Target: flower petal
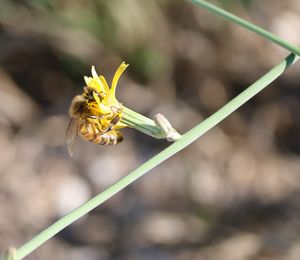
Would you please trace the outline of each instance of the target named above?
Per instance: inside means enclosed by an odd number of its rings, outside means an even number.
[[[114,96],[115,96],[115,92],[118,81],[120,77],[124,71],[128,66],[129,64],[124,63],[126,62],[122,62],[122,63],[119,67],[115,73],[112,81],[112,85],[110,90],[110,94]]]
[[[92,78],[85,76],[84,75],[84,79],[87,86],[89,86],[90,82],[92,79]]]
[[[101,81],[96,71],[94,66],[93,65],[91,71],[94,81],[97,83],[94,85],[96,88],[95,90],[99,92],[100,93],[102,92],[107,93],[107,89],[106,91],[105,86]]]
[[[100,100],[99,95],[97,93],[93,92],[93,96],[98,105],[100,106],[101,101]]]
[[[100,80],[104,86],[106,93],[110,92],[109,91],[109,87],[107,83],[107,82],[103,76],[98,77],[100,78]]]

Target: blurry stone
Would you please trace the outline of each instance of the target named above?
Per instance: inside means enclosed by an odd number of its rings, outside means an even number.
[[[144,243],[148,241],[159,244],[163,244],[172,245],[184,242],[185,241],[198,241],[205,233],[207,228],[206,224],[199,219],[191,216],[182,216],[175,214],[160,212],[145,216],[147,217],[137,226],[136,232],[141,233]]]
[[[279,60],[281,57],[276,51],[274,46],[269,42],[264,39],[233,23],[228,24],[229,29],[225,36],[222,43],[226,48],[219,49],[219,62],[223,64],[222,75],[226,75],[226,78],[235,83],[232,87],[245,89],[254,82]],[[235,52],[228,51],[229,48]]]
[[[36,163],[36,159],[42,152],[45,147],[45,143],[44,139],[40,138],[39,137],[40,132],[39,131],[39,127],[35,124],[31,124],[26,130],[26,127],[23,127],[19,133],[14,137],[13,142],[14,140],[14,146],[18,149],[18,153],[16,156],[20,158],[18,158],[18,162],[23,161],[27,161],[27,164],[33,165],[32,164]]]
[[[100,251],[98,248],[97,250],[92,248],[93,247],[73,247],[72,249],[71,247],[67,254],[66,259],[79,260],[99,260],[99,259],[103,260],[107,260],[109,259],[106,252],[104,250]]]
[[[210,159],[212,159],[215,161],[222,162],[227,161],[228,157],[233,150],[234,152],[235,146],[234,140],[233,140],[225,133],[220,129],[218,128],[214,128],[203,136],[202,136],[196,144],[199,151]]]
[[[54,116],[46,117],[39,127],[38,132],[39,137],[46,142],[47,145],[58,146],[62,146],[67,144],[63,143],[65,142],[65,137],[68,126],[70,119],[70,118],[66,116],[61,115],[59,116]],[[78,138],[80,138],[79,135]]]
[[[233,195],[233,191],[228,188],[228,182],[216,168],[212,162],[205,162],[204,160],[199,164],[198,168],[194,168],[193,172],[191,174],[189,186],[189,191],[193,199],[200,204],[209,205],[217,205],[223,207],[227,205],[231,200]]]
[[[79,28],[69,27],[58,27],[58,25],[54,26],[53,25],[46,32],[44,31],[41,33],[46,33],[51,44],[56,48],[63,52],[78,58],[82,61],[84,61],[88,64],[98,64],[98,58],[97,60],[98,55],[102,55],[105,51],[102,45],[102,42],[100,41],[94,36],[86,31]],[[38,29],[42,31],[42,28]]]
[[[120,100],[125,106],[134,110],[142,114],[148,112],[148,110],[156,106],[158,102],[155,93],[151,92],[152,91],[148,88],[144,88],[146,87],[135,83],[131,81],[126,81],[118,90],[118,96]]]
[[[231,138],[243,138],[247,133],[249,129],[248,128],[248,122],[246,118],[244,118],[243,113],[239,111],[236,111],[233,113],[228,117],[221,123],[221,126],[224,131],[225,132],[229,134]]]
[[[231,155],[228,159],[228,169],[226,175],[230,183],[231,188],[237,195],[239,199],[246,198],[250,193],[252,188],[253,182],[257,177],[256,171],[258,166],[256,158],[253,155],[249,150],[237,147],[235,151]]]
[[[282,104],[273,102],[261,106],[257,109],[255,113],[252,121],[248,125],[249,139],[251,147],[259,147],[260,151],[264,150],[267,151],[271,151],[273,148],[276,135],[283,135],[289,129],[293,127],[293,120],[291,112],[288,108]]]
[[[216,59],[216,54],[214,51],[214,46],[212,46],[212,43],[208,38],[196,31],[182,30],[178,30],[173,35],[174,39],[176,54],[181,56],[195,64],[199,65],[202,68],[198,71],[202,71],[206,69],[211,69],[215,65]],[[203,61],[200,64],[199,61]]]
[[[260,249],[260,239],[257,235],[244,233],[240,233],[242,234],[237,234],[215,245],[208,248],[206,252],[211,257],[208,259],[238,260],[246,260],[256,256]],[[200,258],[202,254],[201,253],[197,256]]]
[[[259,168],[257,169],[257,173],[255,181],[255,185],[254,188],[256,193],[262,201],[269,202],[279,201],[286,197],[291,191],[292,186],[291,186],[286,182],[284,180],[285,172],[289,172],[289,169],[284,161],[276,155],[271,156],[265,155],[264,160],[260,160]],[[298,173],[300,169],[299,167]],[[293,173],[296,174],[296,172]]]
[[[136,190],[138,193],[141,200],[146,203],[152,205],[156,205],[162,207],[166,205],[172,206],[176,204],[175,199],[179,200],[183,199],[186,195],[186,182],[189,177],[186,173],[189,168],[188,163],[178,156],[175,156],[167,161],[155,168],[151,170],[150,174],[137,184],[134,185]],[[163,183],[163,186],[160,185]]]
[[[69,248],[70,247],[60,240],[56,238],[54,238],[47,241],[46,245],[42,246],[35,252],[34,252],[26,258],[29,258],[35,255],[37,255],[43,259],[44,260],[53,260],[51,259],[59,260],[63,260],[67,258],[67,251]]]
[[[76,236],[78,236],[80,241],[86,244],[91,244],[100,243],[106,245],[110,243],[114,243],[114,241],[118,236],[118,228],[117,224],[114,220],[109,217],[91,213],[85,220],[75,227],[76,231]]]
[[[225,105],[228,98],[227,90],[226,89],[222,82],[216,79],[210,78],[205,78],[199,85],[199,93],[198,91],[200,101],[205,107],[211,111],[214,111],[220,108],[224,105]]]
[[[13,143],[11,139],[12,139],[12,133],[9,132],[9,129],[5,129],[0,123],[0,155],[1,153],[0,160],[0,179],[2,175],[3,176],[6,171],[9,171],[9,168],[13,162],[14,158],[16,158],[16,148]]]
[[[300,42],[300,19],[293,9],[289,10],[284,11],[273,17],[271,26],[270,30],[282,38],[289,42],[294,43],[296,44]]]
[[[289,250],[289,252],[288,252],[286,257],[284,258],[287,260],[298,260],[300,255],[300,246],[299,242],[293,245],[292,246]]]
[[[39,166],[36,161],[35,164],[36,170],[30,172],[31,176],[27,172],[27,176],[22,177],[27,184],[25,188],[20,189],[20,193],[26,196],[27,200],[21,205],[20,210],[26,211],[26,215],[27,221],[40,228],[40,225],[45,225],[45,221],[47,223],[59,214],[63,214],[77,203],[77,206],[81,201],[77,202],[83,192],[79,185],[74,184],[70,180],[70,186],[64,182],[72,170],[70,166],[64,161],[56,157],[49,157],[41,161]],[[62,185],[67,185],[63,188],[67,189],[64,194],[61,190]],[[78,188],[76,195],[72,194],[72,189],[75,189]],[[63,195],[70,196],[67,200]],[[60,199],[60,202],[56,201]]]
[[[125,145],[121,144],[114,146],[97,146],[101,151],[102,149],[101,156],[94,157],[87,167],[87,174],[90,179],[97,188],[101,190],[105,187],[111,185],[122,177],[135,167],[137,160],[135,152],[130,145]]]
[[[70,175],[65,175],[60,178],[56,188],[54,199],[55,199],[55,203],[56,211],[59,216],[63,216],[78,207],[82,204],[88,201],[91,195],[91,191],[89,186],[86,181],[77,175],[74,174]]]
[[[124,51],[129,52],[146,44],[150,45],[151,44],[161,47],[166,47],[166,41],[168,41],[169,31],[166,22],[165,17],[155,1],[148,1],[142,2],[135,0],[122,1],[122,6],[119,1],[110,1],[106,3],[106,7],[109,11],[115,24],[115,44]],[[160,37],[157,37],[157,32],[158,28],[160,33]],[[136,21],[140,21],[137,24]]]
[[[22,92],[8,76],[7,74],[0,70],[0,105],[1,103],[0,110],[0,114],[4,115],[8,120],[15,124],[19,126],[30,121],[33,117],[37,115],[38,111],[38,107],[36,105],[26,94]]]

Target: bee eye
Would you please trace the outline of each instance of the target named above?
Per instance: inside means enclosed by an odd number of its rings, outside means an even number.
[[[93,98],[93,92],[89,92],[91,93],[88,93],[87,97],[88,101],[91,101]]]

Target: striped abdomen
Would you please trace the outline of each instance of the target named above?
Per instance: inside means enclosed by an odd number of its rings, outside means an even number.
[[[83,140],[90,141],[96,144],[107,145],[115,145],[119,143],[123,140],[123,138],[121,134],[118,130],[112,130],[105,132],[100,132],[95,124],[86,121],[86,120],[82,120],[79,126],[79,132]]]

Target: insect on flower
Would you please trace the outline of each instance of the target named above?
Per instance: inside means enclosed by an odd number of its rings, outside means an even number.
[[[70,106],[69,113],[71,119],[67,130],[65,139],[68,146],[68,149],[71,156],[73,155],[76,141],[79,134],[83,140],[90,141],[96,144],[107,145],[115,145],[121,142],[123,138],[119,130],[127,126],[126,124],[120,122],[123,107],[117,100],[115,96],[115,92],[118,80],[128,65],[123,62],[117,70],[113,78],[111,87],[109,87],[104,77],[102,76],[98,76],[95,70],[94,66],[92,66],[92,77],[84,77],[86,85],[82,94],[74,97]]]

